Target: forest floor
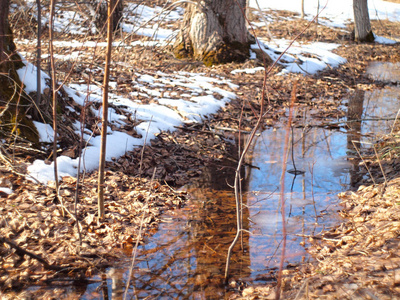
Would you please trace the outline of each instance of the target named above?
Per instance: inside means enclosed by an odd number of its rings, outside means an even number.
[[[239,130],[250,131],[258,118],[253,112],[259,109],[264,74],[260,72],[253,74],[232,74],[231,70],[260,66],[260,60],[250,60],[242,64],[228,64],[208,68],[195,61],[181,61],[174,58],[169,49],[137,46],[126,53],[114,53],[115,62],[122,56],[136,62],[137,70],[155,71],[160,70],[196,72],[223,76],[239,86],[238,98],[229,103],[205,123],[182,127],[173,132],[163,132],[146,147],[133,150],[106,165],[106,213],[104,222],[98,222],[96,217],[97,187],[97,172],[86,174],[81,178],[77,207],[77,217],[82,238],[80,244],[74,208],[77,179],[69,177],[62,178],[59,199],[55,198],[54,187],[37,184],[20,175],[26,171],[26,167],[33,159],[47,157],[50,152],[40,153],[20,148],[7,149],[14,152],[15,162],[12,167],[3,161],[0,171],[0,186],[13,189],[13,194],[0,193],[0,232],[1,244],[0,291],[17,290],[33,284],[50,285],[63,272],[71,275],[72,280],[83,280],[109,266],[123,255],[129,255],[136,242],[143,243],[143,237],[156,232],[161,213],[185,205],[187,193],[175,189],[197,180],[207,165],[220,164],[223,158],[238,159],[230,155],[233,145],[227,140],[237,138]],[[399,202],[400,186],[396,135],[384,137],[379,153],[391,153],[380,160],[387,177],[384,181],[378,162],[371,153],[369,165],[377,184],[365,179],[358,190],[341,194],[343,220],[341,226],[308,238],[312,246],[308,250],[316,260],[283,272],[283,296],[288,299],[391,299],[400,297],[400,259],[398,254],[400,222]],[[285,118],[294,82],[297,82],[297,110],[316,108],[312,126],[328,126],[327,120],[336,120],[345,116],[347,112],[341,109],[341,100],[349,97],[356,89],[371,90],[382,88],[386,83],[373,80],[365,72],[370,61],[400,62],[400,45],[358,44],[351,41],[349,32],[313,24],[299,37],[300,41],[322,41],[342,44],[334,52],[347,59],[347,63],[333,69],[327,69],[314,75],[289,74],[284,76],[277,75],[281,68],[277,66],[267,77],[268,98],[263,100],[267,110],[262,127],[272,126]],[[269,28],[274,38],[291,38],[305,28],[308,21],[277,19]],[[275,299],[275,286],[251,286],[237,291],[235,298],[258,299]],[[374,32],[382,37],[396,37],[400,31],[400,23],[373,22]],[[58,62],[57,68],[61,74],[70,74],[67,83],[80,80],[82,66],[73,66],[67,61]],[[126,79],[124,83],[128,89],[131,72],[116,64],[113,76]],[[90,48],[80,56],[100,63],[104,59],[102,51],[94,54]],[[27,53],[34,53],[34,43],[17,43],[18,50]],[[27,39],[20,30],[15,39]],[[49,297],[58,296],[55,291],[47,291]],[[23,249],[35,255],[24,255]],[[47,262],[38,261],[36,254]],[[64,152],[75,148],[69,145]],[[64,216],[60,201],[64,204]],[[281,12],[289,16],[293,13]]]

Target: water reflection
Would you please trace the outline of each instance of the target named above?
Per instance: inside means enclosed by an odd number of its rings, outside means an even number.
[[[236,162],[224,162],[220,165],[212,167],[205,174],[208,180],[190,188],[193,199],[188,205],[167,215],[159,230],[140,250],[129,292],[135,294],[138,298],[153,297],[208,299],[223,299],[226,295],[226,290],[223,284],[224,269],[227,250],[236,233],[236,223],[234,195],[229,185],[233,183]],[[346,142],[345,133],[333,132],[319,128],[305,130],[294,127],[293,136],[294,151],[297,167],[306,170],[305,174],[295,177],[288,173],[286,177],[288,189],[285,193],[288,210],[288,228],[290,240],[287,253],[291,263],[304,259],[306,255],[304,248],[298,244],[309,235],[334,221],[333,199],[338,191],[343,190],[348,182],[348,173],[349,165],[346,161]],[[280,232],[281,221],[278,213],[279,183],[281,168],[283,129],[271,129],[264,132],[256,141],[247,162],[260,168],[247,168],[242,172],[244,193],[243,198],[244,207],[243,211],[244,229],[249,230],[251,234],[244,233],[242,243],[238,243],[233,252],[231,271],[232,278],[239,281],[249,280],[262,282],[273,280],[269,273],[277,266],[282,236]],[[126,269],[120,271],[120,280],[124,281]]]
[[[227,250],[236,233],[235,201],[231,186],[234,180],[236,164],[235,155],[237,149],[232,150],[233,157],[207,169],[202,180],[188,189],[193,198],[188,205],[165,216],[158,232],[145,243],[140,249],[130,287],[129,294],[138,298],[221,299],[229,294],[223,284],[224,269]],[[286,172],[285,187],[286,214],[288,237],[286,264],[296,264],[308,259],[306,251],[307,239],[325,228],[337,224],[337,193],[360,181],[358,162],[355,158],[353,143],[365,142],[365,133],[371,130],[377,130],[374,123],[364,119],[380,117],[381,113],[388,117],[387,111],[394,106],[379,105],[379,101],[386,101],[384,97],[380,99],[370,92],[356,91],[348,102],[347,126],[346,130],[337,131],[316,127],[293,128],[291,134],[291,146],[287,169],[303,170],[302,174],[294,175]],[[247,163],[258,168],[245,168],[240,171],[243,179],[244,227],[251,234],[244,234],[241,248],[240,243],[234,248],[231,271],[232,278],[240,282],[247,281],[265,282],[273,280],[273,274],[279,263],[282,237],[279,195],[283,142],[286,131],[282,128],[272,128],[265,131],[258,136],[247,158]],[[127,267],[112,270],[114,300],[123,291],[126,282]],[[389,123],[378,123],[385,128]],[[386,111],[379,108],[386,107]]]
[[[187,206],[166,216],[157,234],[149,239],[148,243],[141,248],[130,291],[139,298],[156,297],[206,299],[220,299],[226,297],[226,290],[222,283],[227,249],[236,234],[234,196],[229,185],[233,184],[236,165],[234,158],[208,169],[203,179],[189,189],[193,199]],[[372,91],[356,91],[348,101],[347,126],[345,130],[337,131],[315,127],[293,128],[288,168],[304,171],[295,175],[287,173],[285,177],[285,192],[288,238],[286,263],[293,264],[306,260],[307,237],[337,223],[337,193],[360,181],[359,163],[353,144],[364,147],[369,138],[379,132],[391,130],[393,119],[399,107],[398,88],[391,86],[385,89]],[[244,227],[251,233],[243,235],[242,248],[238,244],[233,253],[232,278],[241,281],[251,280],[261,282],[272,280],[271,273],[279,264],[282,237],[279,198],[281,167],[284,136],[287,132],[282,128],[271,128],[263,132],[256,140],[247,158],[247,163],[259,167],[242,169],[244,212]],[[126,269],[117,269],[121,283],[126,281]],[[115,291],[125,285],[115,284]],[[238,151],[234,148],[233,156]]]
[[[361,90],[357,90],[354,94],[350,99],[348,104],[347,119],[348,134],[347,135],[347,147],[349,150],[349,154],[354,156],[352,160],[352,166],[350,170],[350,184],[353,188],[359,183],[362,177],[360,170],[360,164],[359,166],[360,159],[357,155],[357,151],[361,146],[362,117],[364,110],[363,106],[364,102],[365,95],[365,91]],[[357,147],[357,149],[354,148]]]
[[[237,149],[232,149],[232,157],[206,169],[203,179],[188,189],[193,198],[184,208],[170,212],[165,215],[157,233],[147,239],[145,245],[140,247],[129,289],[129,298],[147,299],[222,299],[230,293],[223,284],[224,269],[227,250],[236,233],[236,220],[235,203],[232,187],[235,174]],[[337,193],[360,182],[359,162],[353,145],[357,143],[360,148],[366,147],[370,137],[374,140],[377,133],[390,132],[397,112],[400,106],[398,86],[390,86],[382,90],[366,91],[357,91],[348,99],[347,127],[339,131],[305,126],[309,120],[304,119],[303,127],[292,128],[288,168],[303,171],[295,174],[286,173],[284,194],[287,208],[286,215],[288,238],[286,264],[295,264],[308,259],[305,249],[308,236],[312,236],[324,228],[337,224]],[[247,158],[247,163],[258,168],[245,167],[241,170],[243,194],[243,210],[244,228],[250,232],[245,234],[233,251],[231,277],[239,282],[248,281],[264,282],[273,280],[274,269],[279,265],[282,238],[279,193],[285,129],[277,127],[266,130],[257,137]],[[130,261],[127,260],[107,271],[107,279],[95,277],[104,284],[95,283],[88,285],[82,299],[100,298],[102,293],[104,299],[121,299],[126,285]],[[65,294],[74,293],[81,295],[83,291],[71,285],[65,288]],[[236,137],[236,145],[243,145]]]
[[[184,208],[171,212],[166,216],[157,233],[148,240],[140,249],[131,284],[130,294],[134,294],[141,299],[147,297],[155,298],[202,299],[223,299],[225,294],[224,277],[225,262],[227,250],[236,233],[236,213],[234,195],[230,186],[233,182],[237,160],[233,159],[226,160],[217,165],[206,168],[203,179],[189,188],[192,199]],[[241,242],[235,247],[232,259],[231,271],[238,278],[249,278],[251,274],[250,263],[250,256],[249,235],[245,233]],[[244,206],[243,213],[245,229],[249,230],[249,211],[247,207],[247,198],[245,194],[243,200]],[[248,184],[248,178],[243,170],[243,190]],[[233,149],[233,155],[238,149]]]
[[[395,63],[385,62],[379,62],[375,61],[377,62],[370,62],[367,70],[367,74],[369,74],[373,79],[389,83],[399,83],[400,81],[400,62]]]
[[[312,235],[326,226],[332,225],[337,219],[335,206],[337,202],[336,193],[347,188],[350,165],[346,158],[346,135],[342,132],[336,132],[321,128],[293,128],[292,142],[294,162],[298,170],[303,170],[304,174],[296,175],[287,173],[285,177],[285,195],[287,220],[288,242],[286,251],[288,260],[292,264],[306,259],[306,253],[302,242],[306,242],[306,237]],[[286,132],[284,128],[265,130],[256,142],[253,160],[253,164],[260,166],[260,170],[253,170],[251,175],[249,188],[252,192],[249,202],[250,218],[252,222],[250,240],[252,268],[252,275],[257,278],[262,277],[264,272],[279,265],[280,244],[282,240],[281,229],[281,217],[279,211],[280,176],[282,171],[283,143]],[[293,160],[288,160],[288,169],[294,168]]]

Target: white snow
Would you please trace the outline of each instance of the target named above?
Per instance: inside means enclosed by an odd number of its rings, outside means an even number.
[[[161,72],[155,74],[136,74],[137,80],[133,87],[145,93],[156,95],[153,100],[158,103],[145,104],[111,93],[109,95],[109,103],[121,107],[132,114],[136,120],[142,121],[135,129],[142,137],[138,138],[133,137],[124,132],[108,129],[106,159],[117,158],[136,147],[150,141],[161,131],[175,130],[174,127],[190,122],[200,122],[207,116],[215,112],[236,96],[231,90],[238,87],[228,80],[214,77],[208,77],[203,74],[182,72],[170,74]],[[64,89],[76,103],[82,106],[88,101],[93,102],[102,102],[102,89],[95,85],[72,84]],[[101,137],[86,132],[84,138],[89,142],[82,155],[82,170],[93,171],[98,167],[99,162]],[[41,160],[36,160],[28,169],[29,174],[38,181],[45,183],[54,179],[54,163],[48,164]],[[77,175],[78,159],[73,159],[61,155],[57,160],[59,172],[59,177]],[[53,132],[51,126],[35,122],[42,142],[52,142]],[[109,107],[109,122],[119,128],[127,117],[116,113],[115,109]],[[186,93],[165,93],[164,97],[159,97],[161,93],[154,93],[154,88],[166,90],[178,86]],[[26,82],[36,82],[36,72],[24,72]],[[75,132],[79,134],[81,125],[78,121],[74,126]],[[25,61],[27,65],[26,70],[36,70],[34,66]],[[91,108],[95,115],[101,116],[102,111]],[[41,77],[47,77],[43,72]],[[112,86],[117,83],[113,82]]]
[[[13,193],[13,190],[9,188],[1,187],[0,186],[0,191],[9,195]]]
[[[25,90],[28,94],[32,92],[37,91],[37,67],[32,64],[26,61],[26,59],[20,54],[22,61],[25,65],[25,67],[23,67],[17,70],[17,73],[21,81],[25,86]],[[46,79],[50,79],[50,78],[46,73],[42,72],[41,73],[41,93],[43,93],[45,88],[46,88]]]
[[[307,20],[312,20],[317,15],[318,7],[320,12],[319,17],[319,21],[324,21],[325,25],[335,27],[345,27],[345,25],[353,20],[353,9],[352,5],[353,1],[349,0],[304,0],[304,8]],[[400,5],[398,4],[380,0],[368,0],[369,15],[372,20],[377,19],[384,20],[388,20],[396,22],[400,19]],[[257,9],[257,1],[261,9],[284,10],[300,13],[301,11],[301,0],[295,0],[273,1],[268,0],[249,0],[249,6]]]
[[[51,125],[50,124],[46,124],[35,121],[33,121],[34,124],[38,131],[39,135],[39,141],[45,143],[52,143],[54,135],[54,131]]]
[[[322,70],[328,66],[332,67],[336,67],[341,64],[346,63],[345,59],[329,51],[341,46],[338,44],[332,44],[317,42],[305,44],[297,42],[294,42],[281,59],[280,64],[286,67],[284,69],[281,74],[292,73],[314,74],[318,71]],[[289,45],[292,41],[281,39],[273,41],[278,45],[267,46],[266,42],[260,41],[264,51],[274,60],[278,59],[280,54],[276,53],[282,53]],[[258,48],[258,45],[253,45],[253,48]]]
[[[398,42],[395,41],[384,37],[378,36],[374,34],[375,40],[373,40],[377,43],[384,44],[394,44]]]
[[[140,121],[135,130],[142,136],[138,138],[118,130],[125,122],[126,116],[120,115],[111,107],[109,111],[109,120],[114,129],[108,128],[106,159],[116,158],[138,146],[147,143],[161,131],[173,131],[176,126],[192,122],[201,122],[209,115],[214,113],[232,99],[236,97],[235,91],[238,87],[228,80],[220,76],[209,76],[205,74],[181,72],[176,73],[136,71],[132,87],[134,91],[124,97],[116,94],[113,89],[118,86],[116,82],[111,82],[110,86],[109,103],[130,114],[130,118]],[[173,40],[174,31],[162,27],[164,21],[176,21],[182,19],[183,9],[174,6],[172,10],[159,7],[152,8],[144,5],[129,4],[125,9],[122,27],[124,31],[148,37],[146,41],[137,41],[130,44],[114,43],[117,47],[133,47],[138,45],[153,46],[163,44]],[[316,42],[305,43],[295,42],[282,57],[279,63],[284,67],[282,75],[292,72],[311,74],[328,67],[334,67],[346,63],[345,59],[331,52],[341,45]],[[321,14],[319,20],[328,26],[343,27],[353,19],[352,0],[330,0]],[[77,104],[82,106],[89,102],[102,102],[102,89],[95,85],[72,84],[64,89]],[[89,129],[85,128],[84,138],[88,145],[82,155],[82,168],[88,172],[98,168],[99,158],[100,136],[95,136]],[[400,5],[379,0],[369,0],[370,17],[397,21],[400,16]],[[48,164],[41,160],[37,160],[28,167],[29,174],[41,182],[46,183],[54,178],[53,164]],[[56,22],[56,30],[73,33],[84,34],[88,29],[69,25],[75,20],[81,20],[81,15],[64,13]],[[36,68],[24,59],[25,67],[17,71],[28,93],[36,90]],[[258,38],[262,49],[275,60],[286,49],[291,41],[282,39],[269,43],[261,37]],[[272,1],[258,0],[262,9],[286,10],[300,12],[300,0]],[[61,155],[58,159],[59,177],[77,175],[78,160]],[[69,41],[54,41],[55,47],[104,47],[105,43]],[[40,141],[50,143],[53,138],[53,131],[50,125],[35,123],[40,135]],[[309,21],[317,14],[317,0],[305,0],[305,10]],[[79,52],[75,51],[60,55],[57,59],[79,59]],[[232,72],[250,74],[264,70],[263,66],[251,69],[239,69]],[[392,43],[393,41],[376,36],[376,43]],[[42,93],[46,86],[45,82],[49,77],[42,71]],[[102,110],[89,106],[93,113],[100,117]],[[138,100],[139,96],[152,100],[147,105]],[[79,133],[81,125],[78,121],[74,125],[75,132]],[[255,0],[250,0],[250,6],[257,7]],[[261,21],[256,26],[266,26]],[[326,5],[321,0],[321,9]],[[255,54],[251,52],[251,57],[255,59]],[[125,62],[115,62],[119,64],[128,64]],[[270,17],[266,15],[266,19],[270,21]],[[259,46],[253,45],[253,49]]]

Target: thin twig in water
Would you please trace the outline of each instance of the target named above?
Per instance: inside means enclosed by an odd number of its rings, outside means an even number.
[[[235,194],[236,212],[237,231],[234,239],[228,249],[225,271],[225,283],[227,283],[228,279],[230,264],[230,260],[232,253],[233,248],[237,242],[242,232],[241,207],[241,195],[239,195],[241,188],[238,186],[241,184],[240,177],[240,171],[242,167],[246,153],[247,153],[259,127],[263,118],[264,112],[264,102],[266,91],[266,83],[269,72],[267,70],[266,65],[267,67],[264,51],[263,54],[263,63],[265,67],[264,72],[263,84],[262,91],[260,99],[260,112],[256,124],[251,132],[242,152],[239,159],[235,175],[234,190]],[[236,0],[236,3],[242,11],[242,15],[246,18],[246,20],[250,25],[250,23],[246,16],[245,12],[238,2]],[[257,39],[256,40],[261,50],[261,47]]]
[[[237,224],[237,233],[228,250],[226,262],[225,275],[225,283],[227,283],[228,279],[230,264],[230,260],[233,248],[238,240],[240,236],[242,229],[242,221],[240,218],[241,214],[240,209],[240,196],[238,195],[239,189],[240,179],[240,170],[242,166],[245,156],[253,140],[260,125],[264,115],[264,100],[266,97],[266,84],[268,76],[272,71],[282,57],[288,50],[297,39],[309,28],[316,17],[289,43],[287,47],[267,70],[266,54],[262,51],[263,62],[264,68],[264,73],[261,96],[260,99],[261,104],[260,107],[260,112],[256,124],[250,134],[247,142],[240,157],[236,171],[235,182],[235,200],[236,204]],[[259,48],[262,49],[260,42],[257,38],[255,31],[251,24],[247,18],[245,12],[238,2],[236,0],[236,4],[241,8],[243,15],[250,26],[251,30],[256,38],[256,42]],[[325,6],[320,12],[325,9],[326,5]]]

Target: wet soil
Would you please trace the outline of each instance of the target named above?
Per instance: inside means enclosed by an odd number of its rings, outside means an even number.
[[[6,238],[1,245],[0,290],[8,293],[10,299],[16,296],[12,292],[33,284],[45,287],[61,278],[69,278],[70,282],[79,282],[101,272],[122,256],[129,255],[138,237],[141,243],[144,235],[155,233],[161,213],[185,205],[186,194],[175,190],[180,186],[196,181],[209,164],[220,163],[223,158],[236,159],[227,154],[232,145],[228,140],[237,138],[238,130],[250,131],[258,117],[253,113],[260,108],[263,73],[234,75],[229,72],[237,68],[258,66],[260,61],[249,61],[242,64],[229,64],[207,68],[197,62],[175,60],[168,49],[137,47],[127,52],[115,54],[115,61],[122,56],[137,61],[136,70],[182,70],[221,75],[240,86],[237,98],[203,124],[178,128],[174,133],[162,133],[147,147],[129,152],[119,159],[107,164],[106,215],[103,224],[96,221],[96,201],[97,173],[85,174],[78,195],[78,219],[83,242],[80,246],[74,208],[76,179],[64,177],[61,183],[61,199],[55,199],[53,188],[39,185],[25,179],[23,175],[27,163],[38,157],[45,157],[48,153],[27,152],[22,148],[17,149],[13,168],[2,159],[0,186],[13,189],[13,194],[0,193],[0,238]],[[384,178],[380,167],[372,152],[368,162],[377,184],[373,186],[366,183],[357,190],[341,194],[343,222],[341,226],[308,238],[313,245],[309,250],[318,262],[299,265],[284,271],[283,297],[287,298],[348,299],[375,297],[391,299],[399,297],[399,260],[396,251],[399,242],[398,195],[399,186],[396,148],[397,142],[395,134],[380,144],[381,164],[390,178]],[[297,108],[313,107],[317,109],[312,126],[334,126],[330,120],[340,119],[347,114],[341,107],[341,101],[357,89],[372,90],[382,88],[386,83],[372,79],[365,73],[369,61],[400,62],[400,45],[356,44],[349,40],[350,33],[318,26],[310,27],[300,40],[306,41],[313,40],[329,41],[343,44],[335,52],[347,59],[348,63],[310,76],[297,75],[277,76],[280,68],[275,68],[267,79],[268,96],[263,101],[267,109],[263,127],[273,126],[277,121],[285,119],[293,83],[297,81]],[[88,49],[82,49],[82,65],[74,66],[70,72],[71,62],[57,62],[60,73],[70,74],[68,81],[80,80],[81,69],[95,61],[100,64],[103,59],[102,53],[94,53]],[[274,299],[275,283],[261,287],[233,286],[235,298],[258,299]],[[305,27],[303,21],[281,21],[273,23],[270,29],[274,37],[290,38]],[[396,36],[400,29],[399,23],[373,23],[373,30],[380,36]],[[32,256],[22,255],[21,248],[42,257],[52,266],[61,267],[56,273]],[[130,71],[116,65],[114,77],[130,78]],[[33,45],[18,44],[19,51],[34,53]],[[48,297],[56,297],[59,290],[46,291]],[[40,294],[40,290],[24,291],[26,295]],[[67,210],[62,217],[61,200]],[[80,39],[66,34],[65,38]],[[19,246],[13,248],[8,241]]]

